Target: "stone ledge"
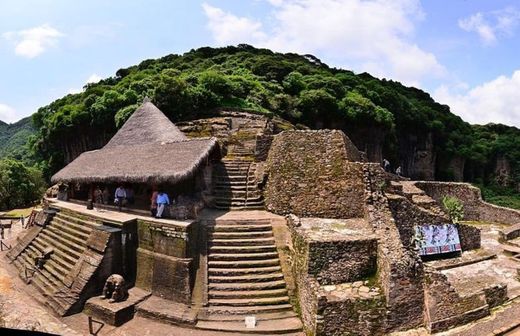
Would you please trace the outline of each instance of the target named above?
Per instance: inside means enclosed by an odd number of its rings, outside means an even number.
[[[431,322],[429,326],[429,330],[433,333],[444,331],[449,329],[453,327],[459,326],[480,319],[489,315],[489,308],[487,304],[477,308],[466,312],[462,314],[454,316],[444,319]]]
[[[139,304],[136,310],[138,316],[154,319],[159,321],[182,326],[182,325],[193,326],[197,323],[197,310],[193,309],[185,304],[175,302],[152,295],[149,299]]]
[[[129,295],[128,299],[122,302],[110,303],[106,299],[104,300],[99,297],[93,297],[88,300],[85,305],[84,312],[87,315],[113,326],[119,326],[132,319],[135,312],[135,306],[150,296],[151,293],[135,287],[129,290]]]
[[[520,224],[516,224],[516,225],[511,226],[499,231],[500,238],[499,238],[502,242],[514,239],[520,237]]]
[[[426,265],[431,266],[437,270],[445,270],[464,266],[480,262],[487,260],[494,259],[497,257],[496,253],[485,251],[470,251],[462,254],[462,256],[454,258],[425,262]]]

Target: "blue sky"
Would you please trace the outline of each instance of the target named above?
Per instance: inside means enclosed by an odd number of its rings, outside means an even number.
[[[184,53],[192,48],[247,43],[284,52],[312,53],[330,65],[360,72],[367,71],[379,77],[393,79],[428,91],[436,100],[450,105],[452,111],[472,123],[499,122],[520,127],[520,2],[513,0],[218,0],[192,1],[142,0],[101,0],[79,1],[53,0],[0,0],[0,119],[11,123],[35,112],[38,108],[70,92],[78,92],[88,82],[113,75],[120,68],[130,66],[148,58],[154,58],[173,53]]]

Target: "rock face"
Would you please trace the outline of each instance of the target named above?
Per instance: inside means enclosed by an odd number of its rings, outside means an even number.
[[[495,182],[499,185],[505,187],[509,186],[511,182],[511,175],[512,173],[511,166],[508,159],[503,156],[499,156],[496,160],[494,172],[495,178]]]
[[[427,133],[425,136],[421,137],[411,134],[401,135],[400,140],[400,150],[399,148],[400,163],[404,171],[405,176],[418,180],[433,180],[435,177],[436,154],[434,148],[433,137],[431,133]]]

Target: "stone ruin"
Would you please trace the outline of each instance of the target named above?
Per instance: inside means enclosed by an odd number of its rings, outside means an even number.
[[[501,227],[500,242],[512,242],[520,237],[520,212],[491,205],[482,201],[479,190],[466,184],[410,181],[386,172],[376,163],[369,163],[344,133],[336,130],[296,130],[285,122],[240,112],[226,112],[220,117],[183,123],[178,127],[190,137],[216,136],[224,159],[201,169],[208,186],[203,194],[206,210],[188,220],[158,219],[130,214],[97,213],[74,204],[49,198],[50,207],[57,211],[41,219],[45,225],[32,227],[7,256],[20,271],[41,250],[52,246],[54,251],[32,282],[43,294],[44,302],[61,315],[75,314],[82,311],[93,318],[119,327],[136,315],[191,328],[249,333],[289,333],[304,331],[310,335],[379,335],[420,328],[436,333],[488,316],[491,309],[504,303],[516,293],[516,282],[506,283],[493,279],[465,291],[453,273],[457,268],[497,259],[497,253],[482,248],[482,227],[466,222],[457,224],[462,252],[431,260],[420,257],[413,243],[414,227],[421,225],[444,225],[452,222],[439,204],[445,195],[457,196],[464,204],[467,220],[499,222],[508,226]],[[111,304],[99,298],[106,279],[112,273],[122,274],[129,288],[127,300]],[[244,317],[257,316],[258,328],[249,330],[243,326]],[[508,253],[520,257],[520,247],[510,243]],[[249,211],[244,214],[240,210],[264,210],[268,212]],[[222,209],[230,212],[217,212],[208,208]]]

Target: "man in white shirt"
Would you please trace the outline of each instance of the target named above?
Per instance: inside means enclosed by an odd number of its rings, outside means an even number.
[[[116,204],[118,205],[118,210],[121,211],[121,208],[125,199],[126,199],[126,192],[123,186],[121,184],[116,190],[114,199]]]

